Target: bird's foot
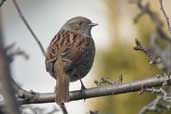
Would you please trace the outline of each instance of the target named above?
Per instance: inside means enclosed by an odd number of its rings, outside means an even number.
[[[84,94],[85,90],[87,89],[81,79],[80,78],[81,86],[80,94]],[[84,102],[86,100],[84,97]]]

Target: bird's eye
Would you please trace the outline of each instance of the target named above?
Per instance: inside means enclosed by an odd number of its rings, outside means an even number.
[[[80,22],[79,22],[75,24],[78,28],[79,27],[83,24]]]

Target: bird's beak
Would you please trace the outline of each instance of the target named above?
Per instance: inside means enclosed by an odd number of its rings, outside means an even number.
[[[99,25],[96,23],[90,23],[89,26],[92,27]]]

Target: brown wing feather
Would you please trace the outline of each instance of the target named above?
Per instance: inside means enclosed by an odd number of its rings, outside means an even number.
[[[53,76],[54,75],[53,68],[54,61],[55,61],[60,57],[62,58],[65,63],[65,64],[67,67],[74,63],[75,63],[81,59],[81,58],[86,52],[87,47],[90,47],[87,45],[91,45],[89,44],[94,43],[92,39],[90,38],[86,38],[78,34],[73,33],[68,31],[60,31],[53,39],[51,42],[47,52],[46,63],[46,68],[49,73]]]

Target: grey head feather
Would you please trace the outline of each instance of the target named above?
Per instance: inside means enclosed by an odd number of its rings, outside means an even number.
[[[77,16],[79,17],[76,17],[72,18],[65,23],[62,28],[64,30],[65,30],[77,33],[82,35],[86,37],[90,37],[91,39],[91,31],[92,27],[98,25],[93,23],[92,24],[91,20],[85,17]]]

